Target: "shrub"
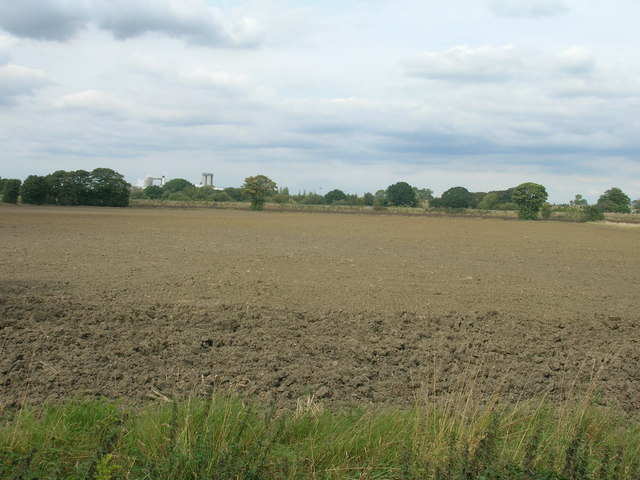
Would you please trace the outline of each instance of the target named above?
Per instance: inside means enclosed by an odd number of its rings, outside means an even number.
[[[547,219],[549,219],[551,215],[552,211],[551,205],[550,204],[545,202],[542,206],[540,211],[542,218]]]
[[[547,199],[548,195],[544,186],[530,182],[529,182],[518,185],[513,191],[510,199],[519,207],[518,216],[521,220],[537,220],[539,211]]]
[[[605,219],[604,212],[602,208],[598,205],[594,205],[588,206],[583,206],[581,219],[583,222],[600,221]]]

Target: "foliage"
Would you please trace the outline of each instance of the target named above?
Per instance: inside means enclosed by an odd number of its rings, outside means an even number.
[[[162,188],[164,192],[174,193],[183,191],[189,187],[193,187],[194,185],[186,179],[178,178],[168,180]]]
[[[550,204],[546,202],[542,205],[540,212],[542,217],[542,218],[547,219],[551,218],[550,217],[552,212],[552,208]]]
[[[82,170],[67,172],[68,171],[59,170],[47,176],[52,197],[52,203],[59,205],[91,205],[91,191],[92,185],[90,172]]]
[[[637,199],[632,202],[632,206],[633,210],[637,212],[640,211],[640,199]]]
[[[439,207],[450,208],[469,208],[471,200],[471,195],[469,191],[465,188],[460,186],[456,186],[449,189],[443,193],[438,204]]]
[[[162,187],[155,185],[151,185],[144,188],[144,193],[148,199],[159,199],[162,197],[163,191]]]
[[[134,186],[130,189],[130,193],[129,196],[131,200],[147,199],[148,198],[144,191],[143,187]]]
[[[487,194],[486,192],[471,192],[470,194],[469,203],[469,207],[474,209],[478,208],[478,206],[483,199],[484,199]]]
[[[372,193],[368,192],[366,192],[363,196],[363,201],[364,205],[369,206],[373,206],[374,204],[375,197]]]
[[[91,198],[90,205],[96,206],[119,207],[125,207],[129,205],[129,196],[131,185],[125,179],[123,175],[109,168],[96,168],[91,173]]]
[[[420,204],[424,202],[433,200],[434,196],[433,195],[433,190],[427,188],[419,189],[417,187],[413,187],[413,189],[417,204]]]
[[[341,190],[337,189],[335,189],[325,194],[324,199],[325,203],[329,205],[333,204],[334,202],[343,201],[347,199],[347,195]]]
[[[606,212],[630,213],[630,208],[631,200],[621,189],[614,187],[604,192],[599,198],[597,204],[599,206]]]
[[[20,193],[21,183],[20,179],[7,179],[4,181],[3,196],[3,203],[17,204]]]
[[[531,182],[527,182],[515,187],[511,196],[512,201],[519,207],[518,213],[518,217],[523,220],[537,220],[539,211],[548,198],[548,195],[544,186]]]
[[[47,202],[47,200],[50,195],[50,191],[49,184],[46,177],[42,176],[30,175],[25,180],[22,185],[20,194],[22,203],[29,204],[36,204],[41,205]]]
[[[291,198],[288,194],[282,193],[277,193],[270,198],[270,201],[277,204],[286,204],[291,202]]]
[[[237,202],[241,202],[245,200],[243,196],[242,189],[240,188],[232,187],[228,187],[223,190],[223,192],[227,194],[232,200]]]
[[[325,198],[321,195],[318,194],[314,192],[311,192],[307,194],[301,199],[300,199],[299,203],[307,205],[324,205],[325,201]]]
[[[398,206],[415,207],[417,204],[416,195],[412,186],[405,182],[398,182],[387,187],[386,192],[386,198],[389,205]]]
[[[211,201],[218,202],[233,202],[234,200],[229,194],[224,191],[220,191],[220,192],[213,193],[209,198]]]
[[[604,220],[605,218],[603,209],[597,205],[588,206],[587,204],[582,210],[581,220],[584,222],[599,221]]]
[[[570,203],[571,206],[584,206],[588,205],[588,204],[587,200],[583,198],[581,194],[576,194],[574,200],[571,200]]]
[[[312,396],[299,399],[297,411],[275,414],[274,409],[230,396],[215,394],[209,399],[152,404],[122,412],[112,403],[93,400],[69,402],[38,409],[22,408],[0,425],[0,478],[65,478],[70,479],[145,478],[181,480],[197,478],[290,479],[313,478],[351,479],[358,478],[448,479],[452,480],[485,479],[543,480],[557,479],[638,479],[638,452],[640,445],[640,425],[619,412],[593,406],[587,401],[554,407],[542,402],[519,402],[514,405],[474,405],[465,394],[441,403],[427,402],[404,408],[329,410]]]
[[[247,177],[242,188],[243,196],[249,199],[252,209],[258,211],[262,210],[267,197],[276,193],[277,184],[269,178],[263,175],[258,175],[251,177]]]

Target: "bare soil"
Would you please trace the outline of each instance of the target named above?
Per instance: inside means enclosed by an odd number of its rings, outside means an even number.
[[[1,206],[0,215],[0,407],[56,401],[80,395],[103,395],[136,405],[157,396],[186,397],[224,388],[291,408],[299,397],[310,393],[323,402],[342,404],[407,404],[422,396],[445,397],[472,385],[478,401],[495,394],[512,401],[544,396],[558,403],[593,389],[600,403],[619,406],[632,413],[640,407],[640,229],[612,228],[604,225],[449,218],[234,211],[230,210],[116,209]]]

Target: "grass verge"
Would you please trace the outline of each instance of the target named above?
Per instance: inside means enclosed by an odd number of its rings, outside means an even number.
[[[273,408],[244,401],[234,395],[218,394],[206,399],[152,403],[138,411],[123,411],[112,402],[102,400],[72,401],[56,406],[3,412],[0,428],[0,478],[122,479],[530,479],[612,479],[639,478],[640,426],[618,412],[585,402],[571,406],[554,407],[541,400],[502,407],[494,403],[479,407],[465,399],[447,404],[417,405],[412,408],[356,409],[329,412],[311,396],[299,402],[296,412],[275,412]]]

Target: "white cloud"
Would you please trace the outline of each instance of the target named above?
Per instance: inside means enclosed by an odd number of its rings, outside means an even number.
[[[190,72],[182,75],[188,82],[199,87],[219,89],[225,90],[229,92],[233,92],[246,89],[249,83],[247,75],[229,73],[224,71],[218,71],[212,72],[200,67]]]
[[[8,64],[0,67],[0,104],[11,104],[15,102],[17,97],[21,95],[28,95],[32,94],[38,89],[50,83],[50,81],[44,72],[34,69],[12,64]]]
[[[453,81],[476,81],[499,82],[507,80],[519,71],[522,67],[520,56],[516,48],[510,45],[496,48],[486,45],[474,48],[463,44],[450,49],[442,53],[434,52],[426,52],[404,61],[403,65],[407,73],[412,76]]]
[[[217,8],[209,6],[205,0],[105,0],[101,2],[91,2],[87,0],[20,0],[0,3],[0,27],[16,36],[43,40],[66,41],[77,35],[82,30],[93,24],[104,30],[109,31],[118,39],[123,40],[143,35],[147,33],[154,33],[183,39],[190,43],[212,46],[231,47],[249,47],[259,44],[264,34],[264,30],[255,19],[245,17],[235,18],[228,18]]]
[[[75,110],[92,112],[98,114],[123,114],[130,110],[129,103],[101,90],[91,89],[63,96],[54,102],[54,106],[59,109]]]
[[[570,74],[585,74],[594,70],[596,65],[596,61],[592,52],[585,48],[577,46],[573,46],[561,52],[557,57],[557,64],[559,69],[563,72]]]
[[[569,8],[564,0],[490,0],[488,3],[489,8],[497,15],[502,17],[517,18],[530,18],[549,17],[568,12]]]

